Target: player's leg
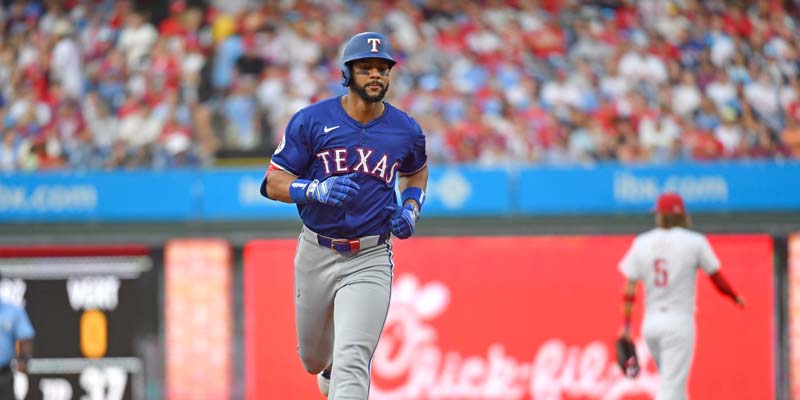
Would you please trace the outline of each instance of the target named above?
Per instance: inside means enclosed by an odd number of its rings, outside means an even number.
[[[675,318],[672,323],[672,329],[662,342],[662,364],[659,369],[661,383],[656,400],[684,400],[688,398],[687,383],[692,361],[695,340],[693,319],[689,316]]]
[[[336,295],[334,308],[335,336],[332,377],[329,399],[344,400],[362,400],[368,398],[370,379],[370,363],[384,325],[389,305],[392,275],[392,263],[388,245],[380,245],[369,249],[363,250],[348,263],[347,270],[351,272],[344,278]]]
[[[338,255],[314,242],[306,235],[301,235],[295,258],[295,280],[294,285],[296,326],[298,339],[298,352],[304,367],[310,373],[317,374],[330,365],[332,357],[334,335],[333,326],[333,301],[337,276],[335,265]]]
[[[642,335],[644,338],[649,352],[655,363],[657,368],[660,369],[661,361],[661,340],[663,336],[663,330],[661,326],[662,325],[659,320],[659,315],[647,315],[642,326]]]

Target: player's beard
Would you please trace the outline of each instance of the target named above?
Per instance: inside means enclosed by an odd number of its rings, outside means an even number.
[[[389,86],[388,82],[383,86],[380,92],[376,95],[371,95],[367,93],[366,87],[375,82],[371,82],[363,86],[353,85],[353,91],[366,102],[375,103],[382,101],[386,94],[388,90]]]

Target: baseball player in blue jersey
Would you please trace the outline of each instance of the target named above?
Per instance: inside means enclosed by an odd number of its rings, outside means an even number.
[[[342,84],[350,89],[345,95],[320,101],[297,112],[288,123],[283,140],[275,151],[261,187],[261,194],[271,199],[296,204],[304,225],[299,238],[295,260],[295,308],[299,355],[308,373],[316,374],[320,391],[330,399],[368,399],[371,360],[383,328],[389,305],[393,269],[392,236],[405,240],[413,234],[424,202],[428,176],[424,134],[415,120],[383,100],[389,86],[390,71],[395,64],[391,45],[384,35],[372,31],[354,35],[345,46],[341,60]],[[398,206],[395,184],[402,195]]]

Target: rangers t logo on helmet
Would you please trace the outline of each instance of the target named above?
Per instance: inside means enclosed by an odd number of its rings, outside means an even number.
[[[378,52],[378,46],[381,42],[380,38],[368,38],[367,40],[372,46],[371,52],[376,53]]]

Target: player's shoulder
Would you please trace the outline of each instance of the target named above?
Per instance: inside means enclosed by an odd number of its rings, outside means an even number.
[[[663,230],[659,228],[653,228],[653,229],[643,232],[637,235],[634,240],[634,243],[639,243],[651,241],[656,239],[663,234]]]
[[[421,128],[417,121],[414,118],[404,111],[394,106],[388,102],[384,102],[386,109],[386,116],[390,123],[397,124],[404,124],[407,128],[412,130],[421,132]]]

